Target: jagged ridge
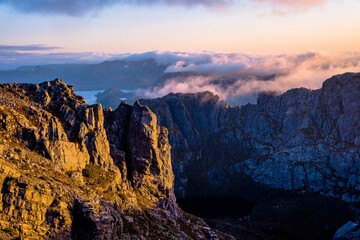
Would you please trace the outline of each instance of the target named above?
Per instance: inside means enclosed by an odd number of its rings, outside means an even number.
[[[224,191],[231,176],[244,174],[259,183],[275,188],[308,192],[315,192],[353,202],[358,202],[360,198],[359,180],[360,154],[359,150],[360,140],[360,74],[349,73],[336,76],[324,82],[323,86],[320,90],[293,89],[279,96],[264,93],[259,96],[257,104],[249,104],[239,107],[228,107],[215,96],[208,92],[199,94],[172,94],[159,99],[139,100],[144,104],[149,106],[158,116],[160,125],[167,127],[170,133],[169,137],[172,147],[175,175],[183,178],[175,187],[179,197],[199,192],[191,178],[191,169],[201,169],[197,181],[206,182],[204,192]],[[230,184],[228,191],[234,191],[235,184]],[[186,156],[181,155],[186,151]]]
[[[239,107],[230,107],[209,92],[193,94],[173,94],[157,99],[139,100],[158,115],[159,124],[169,129],[169,139],[172,146],[172,155],[173,167],[176,178],[175,185],[175,193],[178,198],[184,198],[214,196],[236,196],[256,203],[251,215],[241,221],[227,221],[223,223],[213,222],[224,226],[223,230],[229,230],[240,238],[257,239],[259,232],[268,231],[264,234],[284,234],[281,236],[303,239],[331,238],[337,229],[348,220],[359,221],[357,206],[360,200],[359,176],[360,164],[360,73],[348,73],[332,77],[324,82],[321,89],[311,90],[302,88],[289,90],[285,94],[261,93],[256,104],[249,104]],[[349,205],[355,212],[356,217],[349,211]]]
[[[126,239],[132,238],[143,239],[181,239],[226,237],[213,231],[201,220],[184,213],[177,207],[173,193],[173,173],[171,167],[170,149],[165,128],[157,126],[156,116],[146,107],[137,104],[133,106],[124,104],[114,111],[108,110],[104,112],[100,104],[90,106],[85,104],[84,99],[75,95],[73,89],[57,78],[57,80],[36,85],[28,84],[0,84],[0,181],[2,187],[0,197],[0,233],[2,239],[11,239],[17,237],[28,239]]]

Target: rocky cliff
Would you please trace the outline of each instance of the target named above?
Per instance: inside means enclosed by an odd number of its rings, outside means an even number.
[[[173,147],[173,156],[175,175],[184,176],[179,181],[176,189],[180,196],[197,192],[192,190],[191,173],[183,169],[200,168],[206,172],[201,176],[202,180],[208,183],[209,189],[205,190],[214,192],[223,189],[229,178],[229,173],[233,175],[246,175],[256,182],[274,188],[307,192],[317,192],[327,196],[340,198],[348,202],[359,202],[360,198],[359,184],[360,150],[360,74],[348,74],[335,76],[325,82],[320,90],[296,89],[290,90],[278,96],[273,93],[264,93],[259,96],[257,104],[249,104],[239,107],[229,107],[217,97],[208,92],[197,94],[171,94],[160,99],[140,100],[143,104],[148,105],[159,117],[159,124],[168,128],[170,143]]]
[[[103,110],[100,104],[88,106],[81,97],[75,95],[72,87],[58,80],[35,85],[29,84],[0,84],[0,180],[1,184],[0,205],[0,239],[182,239],[229,238],[224,235],[213,231],[201,220],[181,211],[176,204],[173,189],[174,176],[172,171],[167,129],[158,126],[156,116],[148,108],[137,103],[133,106],[122,104],[115,111]]]
[[[207,164],[208,159],[204,159],[202,153],[207,152],[205,149],[205,143],[212,137],[214,133],[221,130],[225,114],[225,108],[219,101],[218,97],[209,92],[194,94],[170,94],[162,98],[158,99],[140,100],[141,103],[148,106],[154,111],[158,118],[159,124],[169,129],[169,138],[172,148],[172,152],[173,167],[176,177],[176,192],[179,197],[183,197],[190,194],[191,189],[187,188],[191,185],[195,192],[201,191],[201,186],[204,181],[198,182],[199,179],[192,181],[191,178],[207,173],[200,169],[200,164]],[[221,167],[220,165],[213,168]]]
[[[359,203],[360,199],[359,176],[360,160],[360,73],[348,73],[332,77],[324,82],[321,89],[311,90],[302,88],[290,90],[283,94],[265,93],[260,95],[256,104],[249,104],[239,107],[230,107],[209,92],[194,94],[171,94],[159,99],[139,100],[143,104],[149,106],[159,118],[159,124],[168,128],[170,144],[173,146],[172,155],[175,176],[179,177],[175,185],[176,195],[181,198],[211,196],[239,196],[252,201],[263,201],[278,190],[278,195],[271,200],[267,199],[267,209],[262,206],[255,207],[254,211],[273,212],[276,219],[276,207],[285,211],[293,211],[293,215],[305,213],[300,203],[305,201],[316,202],[317,197],[301,197],[307,194],[330,197],[322,200],[325,205],[326,199],[336,198],[351,203]],[[315,212],[322,208],[315,204],[307,207]],[[284,200],[283,196],[291,196],[297,194],[292,200]],[[266,218],[263,213],[257,219]],[[289,218],[282,223],[290,224]],[[341,218],[337,214],[332,217]]]
[[[251,206],[250,215],[245,218],[207,220],[216,228],[225,230],[241,239],[329,239],[343,225],[336,236],[351,236],[358,233],[360,192],[359,186],[360,132],[360,74],[350,73],[331,77],[319,90],[293,89],[283,94],[265,93],[259,96],[257,104],[249,104],[239,107],[231,107],[209,92],[194,94],[172,94],[159,99],[141,100],[133,105],[122,103],[116,110],[102,109],[101,105],[87,105],[81,97],[75,95],[73,89],[60,80],[38,84],[0,84],[0,239],[22,238],[27,239],[213,239],[230,237],[211,229],[200,219],[185,213],[177,206],[174,193],[180,198],[217,196],[239,197],[245,200],[239,203]],[[345,223],[354,221],[350,228]]]

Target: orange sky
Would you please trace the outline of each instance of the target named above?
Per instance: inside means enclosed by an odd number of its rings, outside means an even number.
[[[63,48],[55,51],[68,52],[103,52],[118,53],[141,52],[153,50],[234,52],[263,54],[276,53],[288,53],[312,51],[345,52],[360,51],[360,15],[358,11],[360,7],[360,0],[346,0],[342,1],[332,0],[327,1],[323,0],[312,1],[308,0],[291,1],[285,0],[240,0],[229,6],[221,7],[208,6],[200,0],[201,6],[190,6],[187,0],[184,7],[182,1],[173,1],[180,3],[169,6],[164,3],[156,5],[126,5],[116,4],[109,7],[104,6],[101,11],[95,11],[80,13],[59,12],[55,9],[46,9],[39,13],[33,9],[19,10],[16,6],[0,5],[0,28],[1,34],[0,45],[44,44]]]

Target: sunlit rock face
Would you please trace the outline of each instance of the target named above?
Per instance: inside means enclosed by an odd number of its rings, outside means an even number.
[[[185,214],[176,204],[174,190],[178,198],[199,197],[194,199],[218,199],[223,196],[235,196],[250,207],[241,212],[252,212],[243,222],[230,225],[241,230],[233,232],[241,239],[249,233],[253,236],[277,234],[276,229],[281,228],[282,233],[307,239],[317,239],[324,234],[333,236],[335,231],[352,218],[352,213],[343,201],[359,203],[360,115],[360,74],[349,73],[335,76],[325,82],[320,90],[292,89],[281,95],[266,93],[260,95],[256,104],[249,104],[239,107],[230,107],[210,92],[194,94],[172,94],[159,99],[141,100],[133,105],[122,103],[114,110],[102,108],[100,104],[87,105],[82,98],[75,95],[72,87],[59,80],[37,84],[0,84],[0,238],[71,239],[202,239],[232,238],[209,228],[201,219]],[[321,228],[322,232],[312,231],[309,225]],[[337,218],[332,219],[332,213],[327,209],[334,209]],[[304,222],[298,219],[302,214],[306,215]]]
[[[335,76],[325,81],[321,89],[315,90],[301,89],[292,89],[280,95],[265,93],[260,95],[256,104],[249,104],[239,107],[229,107],[209,92],[196,94],[171,94],[160,99],[140,100],[141,103],[150,107],[158,117],[159,124],[169,129],[169,139],[172,146],[173,169],[176,177],[175,191],[178,197],[231,194],[250,195],[248,182],[277,189],[294,190],[301,193],[312,192],[342,199],[348,202],[358,202],[360,198],[359,180],[360,154],[360,74],[348,73]]]
[[[177,206],[173,192],[174,177],[171,166],[170,146],[168,140],[168,130],[158,125],[155,114],[148,108],[139,104],[133,106],[122,104],[114,111],[108,110],[104,111],[100,104],[86,105],[83,98],[75,95],[72,87],[67,85],[59,79],[56,80],[35,85],[31,84],[0,84],[0,239],[7,239],[204,239],[209,237],[230,239],[232,238],[212,230],[200,219],[182,212]]]
[[[140,194],[143,192],[153,192],[153,196],[154,200],[170,200],[170,205],[174,205],[173,187],[174,177],[171,165],[170,146],[168,142],[168,132],[166,128],[158,126],[156,116],[147,106],[141,106],[138,102],[133,106],[122,104],[114,111],[107,110],[106,115],[106,128],[111,146],[112,150],[112,157],[125,178],[130,181],[135,189],[139,189]],[[176,208],[174,212],[176,216]]]

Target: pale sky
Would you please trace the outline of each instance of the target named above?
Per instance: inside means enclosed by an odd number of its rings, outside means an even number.
[[[79,53],[83,52],[102,53],[139,53],[153,50],[195,52],[203,51],[247,53],[252,54],[268,54],[295,53],[313,51],[340,52],[360,52],[360,0],[242,0],[146,0],[100,0],[0,0],[0,47],[9,46],[38,45],[39,51],[47,53],[66,52]],[[43,49],[39,46],[56,47]]]

